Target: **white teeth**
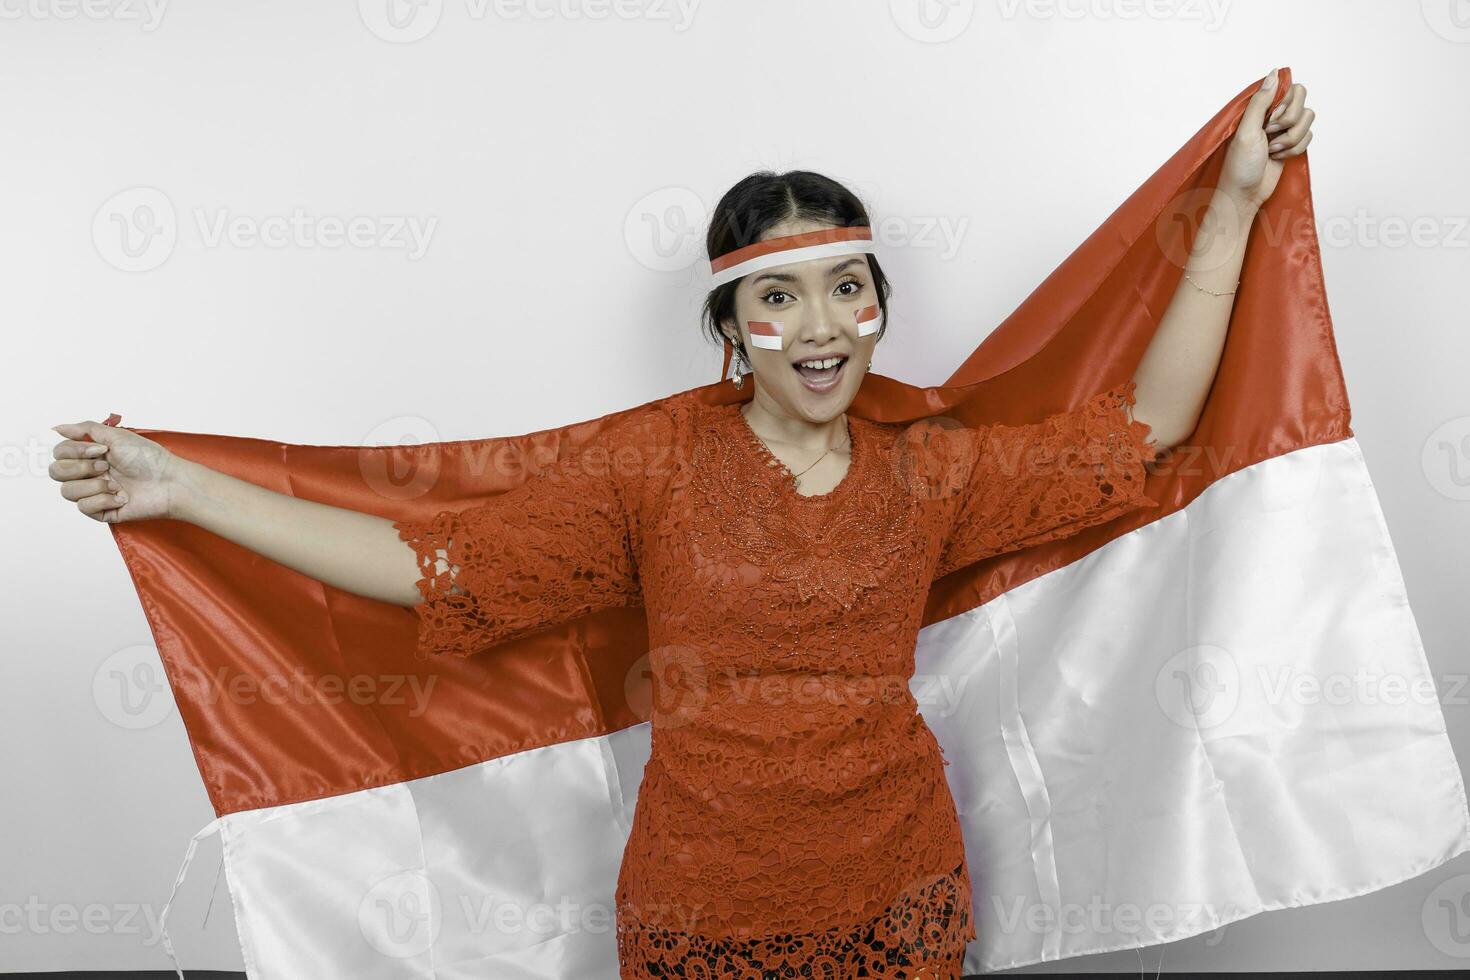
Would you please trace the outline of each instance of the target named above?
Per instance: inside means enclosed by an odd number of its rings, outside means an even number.
[[[798,366],[806,367],[816,369],[823,369],[835,366],[841,363],[845,359],[840,357],[831,357],[823,359],[806,360],[797,362]]]

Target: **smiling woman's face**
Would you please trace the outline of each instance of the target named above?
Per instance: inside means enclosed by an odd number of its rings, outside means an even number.
[[[772,267],[744,277],[735,293],[736,323],[756,380],[756,396],[775,402],[764,407],[815,423],[831,421],[847,409],[862,382],[876,343],[876,332],[859,337],[856,312],[879,302],[866,254],[851,254],[811,260]],[[762,237],[761,241],[832,227],[812,221],[788,221],[772,227]],[[839,358],[839,365],[823,370],[798,369],[797,363],[823,357]],[[750,323],[755,321],[763,342],[774,345],[779,339],[780,349],[753,344]],[[779,322],[779,338],[773,338],[761,324]]]

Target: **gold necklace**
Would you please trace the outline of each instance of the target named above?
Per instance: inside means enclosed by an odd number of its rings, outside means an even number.
[[[838,448],[842,448],[850,442],[850,434],[842,445],[830,448],[821,455],[811,464],[798,473],[793,474],[793,479],[799,482],[800,477],[807,472],[834,450]]]
[[[844,428],[847,432],[847,436],[842,444],[828,449],[815,460],[800,472],[792,474],[793,481],[799,484],[800,477],[810,470],[834,450],[842,448],[851,443],[850,430],[848,426],[848,421],[844,414]],[[786,467],[789,473],[789,467]]]

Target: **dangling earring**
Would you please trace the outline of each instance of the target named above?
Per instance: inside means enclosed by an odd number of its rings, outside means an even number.
[[[744,381],[744,374],[741,370],[741,365],[749,366],[745,359],[745,355],[743,347],[736,347],[735,360],[735,376],[733,380],[734,386],[738,389],[742,389]]]

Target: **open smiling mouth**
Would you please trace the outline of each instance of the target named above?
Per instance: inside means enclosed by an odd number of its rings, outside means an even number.
[[[845,355],[832,355],[825,357],[809,358],[793,363],[793,369],[797,372],[803,383],[810,390],[821,393],[832,389],[838,382],[849,358]]]

